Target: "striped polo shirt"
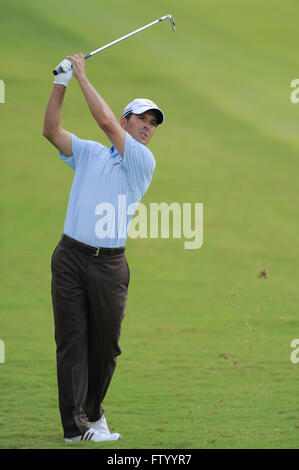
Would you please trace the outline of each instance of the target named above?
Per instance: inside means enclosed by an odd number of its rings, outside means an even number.
[[[156,163],[152,152],[144,145],[135,140],[130,134],[126,132],[124,154],[122,158],[114,146],[109,148],[95,141],[83,140],[72,134],[72,156],[68,157],[59,152],[60,158],[66,162],[75,172],[69,198],[63,233],[81,242],[94,247],[122,247],[126,244],[129,223],[140,201],[147,190],[151,182]]]

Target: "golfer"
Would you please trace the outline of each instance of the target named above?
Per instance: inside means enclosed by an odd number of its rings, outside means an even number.
[[[103,441],[116,440],[122,437],[117,433],[110,433],[102,405],[115,369],[117,357],[121,352],[118,342],[126,304],[130,273],[125,254],[127,228],[133,214],[128,215],[127,207],[132,203],[138,204],[150,185],[155,167],[155,159],[150,150],[146,147],[164,117],[163,113],[154,102],[146,99],[135,99],[127,106],[119,123],[107,104],[90,83],[86,75],[83,54],[68,57],[59,64],[65,72],[56,76],[45,114],[43,134],[59,151],[59,156],[75,171],[62,236],[51,258],[52,278],[51,286],[55,331],[59,407],[65,442],[84,440]],[[108,148],[100,143],[81,139],[62,128],[61,111],[66,88],[73,74],[77,79],[93,117],[109,139],[112,145]],[[125,200],[125,204],[118,205],[119,195]],[[113,211],[104,211],[105,207],[112,207]]]

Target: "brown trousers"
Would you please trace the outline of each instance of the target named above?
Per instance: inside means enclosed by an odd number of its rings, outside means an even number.
[[[52,278],[51,290],[54,316],[59,406],[64,437],[73,437],[84,433],[89,428],[87,421],[97,421],[103,414],[102,402],[106,394],[116,366],[116,358],[122,352],[118,344],[126,303],[130,274],[125,253],[108,249],[99,252],[97,256],[77,248],[87,248],[89,247],[63,235],[54,252],[51,260]]]

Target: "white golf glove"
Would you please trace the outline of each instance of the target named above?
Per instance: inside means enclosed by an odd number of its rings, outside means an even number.
[[[52,83],[57,84],[63,85],[66,87],[68,86],[68,82],[69,82],[73,75],[72,64],[68,59],[65,59],[59,63],[57,67],[61,67],[64,71],[55,76],[54,82]]]

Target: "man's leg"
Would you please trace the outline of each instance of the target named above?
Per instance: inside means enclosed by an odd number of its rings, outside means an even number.
[[[103,416],[103,412],[102,403],[107,391],[115,369],[117,360],[117,356],[121,354],[121,350],[118,343],[120,337],[121,325],[124,315],[127,297],[129,278],[129,270],[124,253],[110,256],[104,255],[97,257],[93,257],[89,264],[87,289],[89,302],[89,341],[88,364],[89,377],[88,378],[88,390],[85,409],[89,421],[96,421]]]
[[[87,328],[88,304],[85,291],[82,282],[86,255],[77,253],[70,248],[58,244],[52,256],[52,298],[54,315],[57,365],[57,373],[59,397],[59,406],[64,433],[64,437],[74,437],[84,433],[88,430],[87,419],[83,409],[87,391],[88,376],[87,343]]]

